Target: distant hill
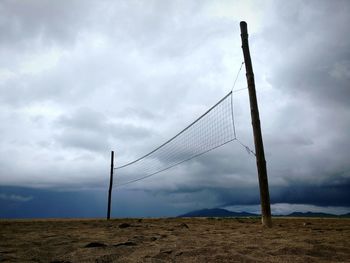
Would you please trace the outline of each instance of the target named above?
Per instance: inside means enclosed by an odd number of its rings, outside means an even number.
[[[327,218],[332,217],[338,217],[337,215],[325,213],[317,212],[294,212],[285,216],[292,217],[329,217]]]
[[[347,218],[350,218],[350,213],[346,213],[348,214],[344,214],[339,217]]]
[[[259,216],[259,215],[246,212],[232,212],[225,209],[218,208],[215,208],[211,209],[205,209],[193,211],[179,216],[180,217],[248,217]]]
[[[350,213],[345,214],[341,215],[329,214],[330,213],[312,212],[304,212],[306,213],[300,212],[294,212],[285,216],[292,217],[313,217],[330,218],[348,218],[350,217]]]
[[[235,212],[220,208],[215,208],[211,209],[205,209],[193,211],[187,213],[179,216],[177,217],[254,217],[259,216],[261,215],[245,212]],[[345,214],[341,215],[336,215],[327,213],[315,212],[293,212],[293,213],[286,215],[275,215],[273,216],[282,217],[311,217],[332,218],[350,218],[350,213]]]

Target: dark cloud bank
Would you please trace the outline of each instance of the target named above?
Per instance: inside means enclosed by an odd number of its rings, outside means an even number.
[[[148,191],[119,189],[113,193],[112,215],[116,217],[176,216],[194,209],[234,206],[246,206],[259,204],[259,191],[257,187],[217,188],[207,188],[182,187],[172,191]],[[91,189],[75,191],[61,190],[63,191],[1,186],[0,203],[1,207],[0,218],[30,218],[43,217],[47,218],[58,217],[62,218],[69,217],[105,217],[107,204],[107,189]],[[301,184],[284,187],[270,187],[271,204],[287,203],[292,204],[306,204],[318,206],[350,207],[350,179],[343,178],[337,185],[332,182],[319,186]]]

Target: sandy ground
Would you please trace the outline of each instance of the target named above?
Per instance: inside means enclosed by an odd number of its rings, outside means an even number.
[[[274,226],[270,229],[262,227],[258,219],[216,219],[212,218],[202,219],[191,219],[120,219],[107,221],[103,220],[0,220],[0,262],[7,262],[177,262],[350,262],[350,219],[274,219]]]

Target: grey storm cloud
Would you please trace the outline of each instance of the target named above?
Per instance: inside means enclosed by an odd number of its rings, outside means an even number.
[[[107,187],[110,151],[115,149],[117,165],[126,163],[146,154],[180,131],[214,104],[230,90],[242,60],[239,26],[239,20],[247,20],[264,139],[272,202],[307,203],[317,205],[328,205],[325,196],[329,196],[329,204],[348,206],[349,165],[350,143],[347,132],[350,128],[349,84],[350,78],[350,38],[348,32],[350,4],[346,1],[267,1],[263,4],[259,1],[158,1],[46,1],[42,0],[16,1],[4,1],[0,2],[0,103],[0,136],[0,185],[70,188]],[[257,178],[254,156],[234,141],[224,147],[169,171],[127,187],[118,195],[123,200],[133,192],[143,192],[187,208],[191,207],[258,203]],[[235,123],[239,139],[254,150],[247,91],[234,93]],[[236,89],[246,88],[243,68],[237,82]]]
[[[59,117],[56,123],[56,127],[62,131],[57,134],[57,141],[61,143],[63,146],[68,147],[79,148],[84,150],[108,152],[109,150],[109,140],[113,137],[120,141],[137,140],[141,140],[150,136],[151,131],[143,127],[128,123],[121,123],[113,122],[107,118],[104,114],[95,111],[89,108],[78,108],[73,114],[68,116],[64,115]]]
[[[10,1],[6,0],[1,2],[1,10],[2,18],[0,28],[3,33],[0,38],[1,44],[9,46],[18,45],[29,48],[29,45],[39,43],[43,45],[53,45],[59,42],[73,42],[77,37],[77,30],[86,27],[93,13],[94,8],[92,1],[88,1],[72,0],[69,4],[62,2],[54,2],[35,0],[27,1],[23,2],[19,1]],[[86,16],[80,16],[83,12]]]
[[[324,107],[331,107],[348,106],[347,99],[350,95],[349,83],[350,77],[349,73],[350,69],[350,52],[348,48],[350,44],[350,38],[346,32],[350,19],[349,15],[350,7],[348,1],[339,1],[335,2],[325,1],[297,1],[295,4],[278,2],[275,9],[279,11],[277,16],[278,22],[273,24],[265,29],[261,34],[263,34],[265,43],[268,41],[267,55],[277,62],[272,67],[271,74],[269,78],[273,85],[283,90],[288,90],[298,96],[308,96],[312,102],[318,103],[318,105],[324,104]]]

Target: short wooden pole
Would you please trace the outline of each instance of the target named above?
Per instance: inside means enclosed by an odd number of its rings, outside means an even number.
[[[114,165],[114,151],[111,151],[111,159],[110,176],[110,181],[108,197],[108,205],[107,216],[107,220],[111,219],[110,218],[111,212],[111,199],[113,183],[113,179]]]
[[[240,24],[242,44],[246,73],[250,103],[252,124],[254,137],[257,167],[258,173],[260,193],[261,206],[262,218],[262,223],[264,226],[271,227],[272,225],[271,216],[270,201],[269,192],[268,181],[264,151],[263,141],[261,131],[258,106],[256,94],[254,76],[250,54],[249,48],[248,37],[247,23],[245,21],[241,21]]]

